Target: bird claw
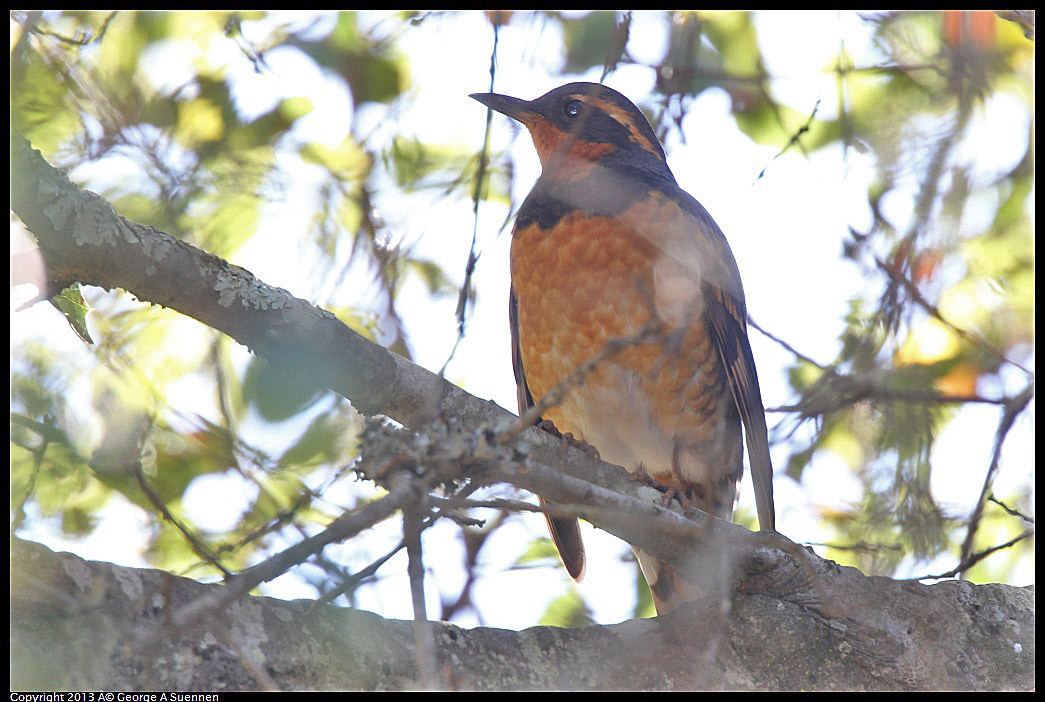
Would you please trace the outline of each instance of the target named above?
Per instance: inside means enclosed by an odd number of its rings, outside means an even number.
[[[584,441],[573,436],[572,433],[562,433],[554,424],[551,420],[546,419],[542,419],[537,426],[559,438],[564,456],[568,447],[572,446],[581,450],[595,458],[601,460],[601,457],[596,447]]]
[[[547,432],[552,434],[558,438],[562,439],[563,435],[551,420],[547,419],[540,419],[535,426]]]
[[[630,475],[633,479],[662,493],[661,506],[668,507],[673,500],[678,501],[684,512],[688,512],[693,505],[691,500],[684,490],[676,486],[668,485],[661,482],[647,472],[641,467]]]

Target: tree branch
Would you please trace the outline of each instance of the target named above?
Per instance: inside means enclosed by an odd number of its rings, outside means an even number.
[[[798,603],[754,594],[734,593],[728,618],[716,616],[717,603],[700,602],[682,607],[671,616],[627,621],[617,625],[570,628],[536,627],[517,632],[481,627],[466,630],[448,623],[428,622],[441,689],[454,690],[887,690],[1030,690],[1035,688],[1034,589],[950,581],[930,586],[862,576],[857,570],[817,560],[815,573],[833,596],[854,603],[848,616],[828,618]],[[163,572],[88,561],[15,538],[12,543],[11,690],[96,689],[236,690],[275,687],[286,690],[397,690],[417,688],[420,678],[414,651],[414,622],[389,620],[355,609],[248,596],[144,648],[132,633],[166,625],[166,612],[211,599],[225,586],[203,584]],[[709,665],[699,664],[712,649],[715,657]]]

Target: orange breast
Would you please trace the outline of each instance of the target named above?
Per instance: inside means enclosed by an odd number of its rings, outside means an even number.
[[[653,195],[615,217],[602,217],[583,212],[569,213],[547,231],[535,224],[515,232],[512,247],[512,280],[518,303],[519,345],[525,377],[534,398],[539,398],[602,350],[608,341],[633,336],[655,317],[665,323],[666,333],[649,342],[632,345],[599,366],[582,384],[573,388],[563,403],[545,414],[560,429],[597,446],[603,458],[633,471],[640,467],[661,481],[673,484],[719,484],[724,477],[740,478],[740,431],[719,360],[704,327],[698,259],[686,246],[699,246],[692,219],[671,202]]]

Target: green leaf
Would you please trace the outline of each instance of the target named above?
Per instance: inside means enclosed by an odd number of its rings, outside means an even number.
[[[406,86],[407,81],[405,64],[388,45],[370,40],[359,33],[354,12],[341,12],[332,35],[320,40],[306,40],[294,36],[285,43],[296,47],[312,58],[318,65],[331,70],[342,77],[348,85],[356,105],[366,102],[388,102],[398,97]]]
[[[280,467],[299,470],[303,467],[345,459],[345,444],[346,434],[351,434],[351,427],[346,427],[341,418],[328,413],[323,413],[315,418],[294,444],[285,451],[279,460]]]
[[[11,67],[11,113],[12,123],[34,146],[45,154],[53,154],[80,130],[81,124],[66,86],[59,75],[34,52],[25,51],[20,54],[21,63]]]
[[[325,394],[326,388],[315,380],[309,369],[289,364],[274,365],[260,357],[254,357],[248,366],[243,382],[243,394],[248,403],[267,421],[282,421],[300,413],[317,402]]]
[[[591,611],[576,588],[571,586],[567,593],[551,601],[539,620],[538,624],[544,626],[571,627],[587,626],[595,624]]]
[[[616,13],[612,11],[593,11],[587,16],[577,19],[563,19],[563,38],[566,50],[564,73],[582,73],[595,66],[603,66],[606,62],[610,49],[614,46],[616,37]]]
[[[526,550],[515,560],[515,565],[526,565],[536,563],[544,564],[549,563],[559,564],[559,558],[558,553],[551,539],[547,537],[539,537],[530,542]]]
[[[70,326],[80,339],[89,345],[94,343],[88,330],[86,318],[91,309],[83,298],[79,285],[74,284],[68,287],[50,299],[51,304],[57,308],[63,314]]]

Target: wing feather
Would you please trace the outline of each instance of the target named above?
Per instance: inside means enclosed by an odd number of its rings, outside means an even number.
[[[764,530],[775,530],[775,510],[773,494],[773,470],[769,450],[768,433],[756,370],[747,334],[745,304],[716,286],[709,283],[704,286],[704,312],[713,341],[727,375],[729,388],[742,420],[745,432],[760,528]]]

